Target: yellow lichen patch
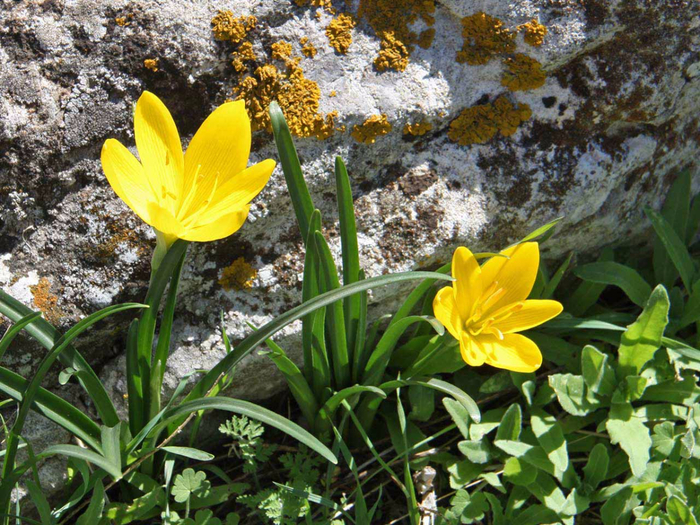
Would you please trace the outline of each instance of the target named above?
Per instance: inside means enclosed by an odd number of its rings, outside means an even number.
[[[494,137],[498,131],[504,136],[510,136],[515,132],[521,123],[529,119],[532,114],[530,107],[524,103],[516,106],[505,97],[501,96],[493,103],[478,105],[464,109],[450,125],[448,136],[451,140],[462,145],[467,145],[479,143],[485,143]]]
[[[536,60],[524,54],[517,54],[512,57],[505,60],[506,69],[503,73],[501,81],[502,85],[513,91],[519,91],[536,89],[545,85],[546,74],[542,69],[541,64]]]
[[[388,134],[392,130],[392,126],[388,121],[387,117],[384,113],[380,115],[373,115],[368,118],[360,125],[355,125],[351,134],[354,139],[363,144],[371,144],[375,143],[377,137]]]
[[[115,20],[116,24],[121,27],[124,27],[130,24],[126,17],[116,17]]]
[[[461,20],[462,27],[463,47],[457,54],[457,62],[472,65],[483,65],[487,63],[498,54],[515,52],[515,34],[505,27],[502,21],[482,12],[473,15],[465,17]]]
[[[220,11],[214,17],[211,22],[215,38],[224,41],[228,40],[235,44],[241,42],[252,29],[254,29],[258,19],[254,16],[243,16],[236,18],[231,11]]]
[[[51,323],[56,324],[64,314],[63,313],[58,306],[58,297],[50,292],[51,287],[51,283],[46,277],[42,277],[37,284],[29,287],[33,297],[33,302],[36,308],[37,308],[43,313],[45,318]]]
[[[291,57],[292,53],[292,44],[284,41],[279,41],[272,44],[272,57],[275,59],[285,61]]]
[[[300,43],[302,46],[302,52],[306,57],[310,58],[314,58],[317,53],[316,47],[309,41],[308,37],[303,37],[300,39]]]
[[[421,136],[432,130],[433,127],[432,124],[426,121],[414,123],[406,123],[403,129],[403,134],[406,135]]]
[[[218,282],[226,291],[236,290],[237,291],[252,289],[253,280],[257,277],[257,272],[243,257],[239,257],[229,266],[223,269],[222,274]]]
[[[158,72],[158,60],[157,58],[155,59],[145,59],[144,62],[144,67],[154,72]]]
[[[334,18],[326,28],[325,32],[330,44],[338,53],[346,54],[352,42],[352,30],[356,24],[355,20],[352,16],[343,13]]]
[[[257,68],[253,74],[244,78],[234,90],[238,99],[243,99],[250,117],[253,131],[263,129],[272,132],[268,111],[269,104],[276,99],[284,113],[291,132],[298,137],[315,137],[320,140],[327,138],[333,134],[336,128],[335,123],[337,112],[332,112],[326,115],[319,113],[320,90],[316,82],[306,78],[302,69],[299,65],[299,58],[286,60],[286,72],[281,72],[274,64],[266,64]]]
[[[529,22],[521,25],[517,27],[518,31],[522,31],[524,34],[524,40],[527,44],[538,47],[542,45],[547,32],[547,28],[534,19]]]
[[[395,38],[393,32],[387,32],[382,34],[382,39],[380,45],[380,51],[374,62],[376,69],[380,71],[391,69],[398,71],[404,71],[408,65],[410,53],[409,49],[404,45],[402,41]]]
[[[307,6],[318,7],[322,8],[326,10],[331,14],[335,14],[335,10],[332,6],[332,0],[295,0],[295,2],[298,6],[303,7]]]
[[[381,49],[379,55],[374,63],[378,70],[395,69],[401,71],[405,69],[415,44],[427,49],[431,45],[435,32],[429,28],[418,34],[408,27],[421,19],[427,26],[432,26],[434,22],[435,0],[360,0],[358,11],[358,16],[365,19],[381,40]]]
[[[256,58],[253,48],[252,43],[244,40],[232,54],[232,65],[235,71],[240,73],[246,70],[245,61],[254,61]]]
[[[334,90],[333,90],[329,93],[329,97],[335,97],[337,96],[337,92]]]

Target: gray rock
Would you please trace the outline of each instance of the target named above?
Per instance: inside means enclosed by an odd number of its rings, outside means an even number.
[[[372,66],[381,42],[366,20],[358,22],[348,54],[340,55],[330,47],[324,31],[333,16],[325,11],[280,0],[175,1],[133,2],[122,0],[3,0],[0,19],[0,285],[31,307],[41,293],[47,314],[63,328],[107,304],[144,298],[154,235],[111,191],[100,168],[99,153],[105,138],[116,137],[133,150],[132,106],[145,88],[158,94],[170,109],[186,142],[209,112],[228,97],[240,79],[230,65],[231,44],[213,39],[210,21],[219,8],[259,18],[250,38],[258,57],[269,56],[270,44],[281,39],[293,43],[296,56],[301,56],[300,38],[307,36],[319,53],[300,62],[306,77],[319,83],[321,113],[338,112],[337,123],[347,128],[328,139],[302,138],[296,140],[316,205],[323,211],[332,248],[338,253],[332,170],[335,154],[345,157],[353,181],[363,264],[368,276],[430,266],[446,260],[457,245],[496,250],[555,217],[566,217],[548,256],[591,252],[610,242],[638,242],[649,228],[641,213],[644,203],[658,207],[669,184],[683,167],[696,170],[700,143],[696,106],[700,89],[700,9],[694,1],[602,0],[437,1],[434,40],[429,49],[415,48],[405,71],[378,71]],[[301,244],[280,168],[254,204],[247,224],[229,240],[192,246],[185,271],[166,384],[172,389],[185,372],[214,365],[224,354],[218,327],[219,312],[224,311],[226,330],[235,342],[249,333],[245,320],[259,326],[300,300]],[[543,87],[507,95],[514,101],[530,105],[533,116],[511,137],[498,136],[483,144],[460,146],[448,138],[449,125],[465,108],[490,101],[507,92],[500,82],[503,67],[499,59],[478,67],[454,60],[462,44],[460,18],[479,11],[500,18],[509,29],[537,17],[549,30],[543,46],[534,49],[518,38],[518,49],[541,62],[548,76]],[[101,372],[118,402],[125,390],[122,352],[126,315],[85,335],[79,346]],[[239,367],[232,395],[256,399],[269,396],[284,384],[265,358],[252,356]],[[226,292],[217,282],[223,269],[241,256],[259,271],[252,290]],[[394,129],[371,145],[357,143],[349,132],[370,116],[384,113]],[[5,357],[7,366],[29,375],[43,352],[26,341]],[[251,162],[277,156],[270,135],[261,131],[255,138]],[[388,308],[406,288],[376,291],[372,299],[379,310]],[[403,136],[403,124],[427,120],[433,128],[421,137]],[[277,340],[297,356],[298,325],[291,325]],[[158,59],[158,72],[143,67],[147,58]]]

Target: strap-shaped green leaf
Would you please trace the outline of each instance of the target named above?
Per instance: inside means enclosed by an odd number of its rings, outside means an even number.
[[[627,266],[613,262],[597,262],[584,265],[575,269],[574,272],[578,277],[584,280],[596,283],[617,286],[622,289],[635,304],[643,307],[651,292],[651,287],[641,276],[637,271]]]
[[[225,397],[217,396],[218,397],[203,398],[186,402],[169,410],[164,414],[163,419],[159,426],[163,427],[169,423],[195,412],[202,410],[222,410],[246,416],[274,427],[290,436],[318,453],[329,461],[337,464],[337,459],[331,451],[315,437],[298,425],[281,416],[274,412],[249,402]]]
[[[672,226],[662,215],[646,206],[645,213],[649,218],[662,244],[662,248],[666,251],[668,257],[678,272],[687,291],[691,291],[696,271],[695,266],[689,252],[682,239]],[[663,272],[664,281],[659,281],[670,289],[673,285],[675,280],[675,276],[672,272],[670,275],[666,268]],[[665,268],[671,267],[666,263]]]
[[[116,425],[119,421],[116,410],[104,386],[96,374],[84,358],[73,346],[69,345],[58,357],[61,364],[66,367],[74,369],[85,373],[77,375],[80,384],[93,402],[102,422],[109,425]],[[44,319],[38,319],[25,327],[24,331],[49,351],[61,337],[60,332]],[[14,322],[18,321],[34,312],[12,297],[0,290],[0,312]]]
[[[264,341],[289,324],[320,308],[341,300],[345,297],[363,291],[404,281],[428,279],[427,278],[451,281],[452,277],[432,272],[407,272],[384,275],[371,278],[321,294],[313,299],[283,313],[244,339],[231,353],[226,356],[201,378],[187,397],[186,401],[197,399],[205,395],[211,387],[215,385],[221,376],[229,371]]]
[[[292,202],[302,237],[306,241],[309,230],[310,218],[315,208],[303,175],[297,153],[289,129],[279,105],[273,101],[269,107],[269,112],[274,136],[287,186]]]
[[[28,325],[41,317],[41,312],[32,312],[21,318],[9,328],[0,340],[0,360],[4,355],[4,354],[16,336]]]
[[[338,301],[328,306],[326,313],[326,331],[330,345],[330,359],[335,381],[335,388],[339,390],[349,386],[351,376],[350,361],[344,315],[343,304]],[[318,258],[322,282],[321,291],[332,291],[341,288],[335,264],[329,247],[323,235],[318,230],[315,234],[315,246]]]

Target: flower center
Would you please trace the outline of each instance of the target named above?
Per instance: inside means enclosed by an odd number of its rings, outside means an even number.
[[[491,312],[492,307],[506,294],[506,289],[499,286],[498,281],[494,281],[482,294],[476,302],[474,306],[472,315],[465,323],[465,328],[468,333],[473,336],[477,336],[481,334],[495,335],[498,339],[503,340],[504,336],[503,332],[497,327],[498,323],[506,319],[523,308],[523,302],[519,302],[508,304]]]

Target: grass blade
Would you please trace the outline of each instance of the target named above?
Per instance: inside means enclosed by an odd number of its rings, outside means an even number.
[[[435,279],[427,279],[413,289],[413,290],[404,301],[401,306],[396,312],[390,321],[389,326],[395,324],[409,315],[435,282]],[[436,270],[437,273],[446,274],[450,272],[451,267],[451,263],[448,263]]]
[[[61,455],[86,461],[103,469],[111,476],[115,479],[119,479],[123,473],[113,463],[103,456],[95,452],[78,446],[65,444],[67,445],[56,445],[48,447],[38,455],[39,458],[48,457],[54,455]]]
[[[336,157],[335,164],[335,172],[342,253],[342,260],[343,284],[347,285],[358,281],[360,272],[359,251],[352,193],[348,173],[341,157]],[[344,299],[344,315],[347,340],[347,345],[351,352],[355,349],[355,340],[358,329],[361,305],[361,297],[357,294]],[[354,378],[358,371],[353,368]],[[354,363],[356,359],[351,359]]]
[[[356,327],[356,332],[354,340],[354,346],[352,350],[353,365],[352,366],[352,379],[353,383],[358,383],[360,374],[366,363],[365,357],[368,303],[368,295],[366,291],[359,293],[359,315]],[[360,270],[359,280],[365,280],[364,272]]]
[[[115,408],[103,384],[84,358],[71,344],[59,355],[58,359],[63,366],[71,368],[84,373],[77,375],[79,382],[94,404],[103,423],[109,425],[116,425],[120,421]],[[61,336],[58,330],[44,319],[37,319],[36,321],[26,326],[25,331],[41,345],[48,350],[52,349]],[[4,292],[0,289],[0,313],[8,317],[11,321],[16,322],[34,312]]]
[[[344,400],[361,393],[372,393],[383,399],[387,398],[385,393],[382,389],[372,386],[356,385],[344,389],[334,394],[321,408],[318,414],[319,421],[330,421],[336,411]]]
[[[144,426],[145,408],[143,400],[141,369],[138,365],[138,320],[134,319],[131,323],[127,334],[126,349],[126,373],[129,417],[129,425],[132,435],[136,435]]]
[[[597,262],[584,265],[574,269],[574,273],[580,278],[586,281],[602,284],[617,286],[623,290],[634,303],[642,307],[644,306],[651,293],[651,287],[641,276],[637,271],[627,266],[613,262]]]
[[[691,182],[690,173],[687,169],[679,175],[671,186],[667,195],[660,215],[681,240],[681,244],[685,245],[690,208],[691,190]],[[653,266],[656,282],[664,284],[669,291],[672,287],[677,277],[674,267],[671,254],[663,239],[657,230],[658,237],[654,240],[653,253]]]
[[[692,291],[693,278],[696,272],[694,263],[684,243],[676,232],[673,227],[662,215],[648,207],[645,207],[645,212],[647,216],[651,221],[655,231],[665,250],[669,259],[678,272],[687,291]],[[664,271],[664,277],[667,281],[660,281],[670,290],[676,279],[675,275],[672,276]],[[657,250],[655,246],[655,254]]]
[[[292,202],[302,237],[306,241],[309,230],[310,218],[315,208],[303,175],[297,153],[289,129],[279,105],[273,101],[269,107],[269,112],[274,136],[287,186]]]
[[[561,265],[549,281],[545,286],[541,296],[542,299],[551,299],[553,296],[566,271],[568,268],[573,256],[573,251]]]
[[[565,217],[559,217],[532,232],[516,243],[510,246],[532,241],[548,233],[551,235],[550,230],[560,222]],[[540,242],[545,242],[543,241],[547,239],[540,239]]]
[[[595,304],[606,287],[606,285],[587,281],[582,281],[574,292],[569,298],[564,300],[565,310],[576,317],[582,316],[585,312]],[[597,262],[611,262],[614,258],[614,251],[611,249],[604,249],[601,253]]]

